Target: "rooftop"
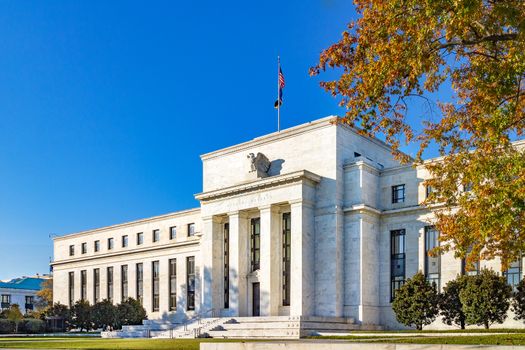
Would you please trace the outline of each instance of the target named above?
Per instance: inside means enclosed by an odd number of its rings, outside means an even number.
[[[0,288],[17,289],[29,290],[33,290],[37,291],[41,289],[41,284],[48,278],[26,277],[17,278],[7,281],[0,281]]]

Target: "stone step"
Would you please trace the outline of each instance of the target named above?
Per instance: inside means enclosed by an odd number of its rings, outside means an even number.
[[[299,329],[299,322],[271,322],[265,323],[245,322],[240,323],[226,323],[222,324],[222,328],[226,330],[245,329],[288,329],[292,328]]]
[[[268,338],[279,339],[295,339],[299,338],[300,332],[296,329],[235,329],[237,330],[214,331],[209,331],[205,333],[212,338],[239,339],[259,338],[263,338],[270,339]]]

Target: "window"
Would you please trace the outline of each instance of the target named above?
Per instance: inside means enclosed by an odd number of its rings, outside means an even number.
[[[392,186],[392,203],[403,203],[405,200],[405,185],[403,184],[400,185]]]
[[[508,284],[512,286],[513,290],[516,290],[517,286],[521,279],[522,275],[522,262],[521,258],[509,264],[507,271],[503,271],[503,275],[506,279]]]
[[[137,245],[142,245],[144,241],[144,237],[142,236],[144,236],[142,232],[138,233],[137,234]]]
[[[86,270],[82,270],[81,273],[81,300],[86,300],[87,298],[87,272]]]
[[[195,284],[196,280],[195,275],[195,257],[191,256],[192,257],[187,257],[186,261],[187,279],[186,278],[187,286],[187,310],[195,310]]]
[[[194,223],[190,223],[189,225],[188,223],[187,229],[188,233],[188,237],[190,237],[195,235],[195,225]]]
[[[25,296],[25,305],[26,313],[29,310],[33,310],[34,298],[34,296]]]
[[[439,245],[439,232],[432,226],[425,226],[425,275],[427,280],[431,285],[435,285],[436,290],[439,292],[440,288],[440,255],[435,256],[429,256],[429,252],[438,247]]]
[[[113,238],[109,238],[108,241],[108,250],[112,250],[114,247],[114,240]]]
[[[86,254],[87,252],[87,243],[82,243],[81,246],[81,252],[82,254]]]
[[[1,297],[1,309],[8,309],[10,308],[11,300],[11,295],[7,294],[2,294]]]
[[[72,307],[74,303],[74,272],[69,272],[68,283],[68,293],[69,307]]]
[[[152,234],[153,236],[152,238],[153,242],[158,242],[160,239],[160,232],[157,228],[155,231],[154,229]]]
[[[467,252],[467,257],[463,259],[462,258],[461,267],[461,274],[464,275],[474,276],[479,274],[480,264],[479,260],[478,258],[476,262],[473,262],[471,268],[470,267],[467,271],[467,262],[466,262],[468,257],[471,253],[472,248],[469,248]]]
[[[251,252],[251,271],[255,271],[260,269],[260,218],[251,219],[251,242],[250,246]]]
[[[405,230],[403,229],[391,231],[391,300],[394,300],[395,296],[395,291],[403,285],[405,281]]]
[[[176,239],[176,226],[172,226],[171,228],[170,226],[170,240]]]
[[[125,301],[128,297],[128,265],[122,265],[121,268],[121,301]]]
[[[283,257],[283,267],[282,265],[283,273],[282,288],[283,302],[283,306],[290,306],[290,295],[291,279],[290,281],[291,273],[291,217],[290,213],[284,213],[282,222],[283,228],[283,238],[282,236],[283,247],[282,245],[283,251],[282,255]]]
[[[177,288],[177,280],[176,263],[176,259],[170,259],[169,262],[169,310],[172,311],[176,311],[177,307],[177,302],[176,298],[177,296],[176,292]]]
[[[97,303],[100,299],[100,270],[97,268],[93,270],[94,289],[93,292],[94,302]]]
[[[100,250],[100,241],[98,240],[97,239],[94,243],[94,250],[95,252],[99,252]]]
[[[137,263],[136,268],[136,298],[141,304],[142,306],[143,302],[143,264],[141,263]]]
[[[427,185],[426,188],[426,197],[424,198],[429,198],[429,197],[434,191],[433,187],[429,185]]]
[[[128,247],[128,237],[129,236],[126,235],[122,236],[122,247]]]
[[[113,302],[113,267],[108,267],[107,270],[107,299],[111,302]]]
[[[75,249],[74,245],[70,245],[69,248],[69,254],[70,256],[74,256],[75,255],[75,251],[74,247]]]
[[[463,185],[463,191],[466,192],[471,192],[473,188],[473,183],[471,182],[469,182]]]
[[[153,261],[152,264],[152,311],[154,312],[159,311],[159,273],[160,275],[159,266],[159,261]]]
[[[223,251],[224,249],[223,257],[224,261],[223,270],[223,275],[224,281],[223,286],[223,290],[224,308],[227,309],[229,308],[229,222],[224,225],[224,244]]]

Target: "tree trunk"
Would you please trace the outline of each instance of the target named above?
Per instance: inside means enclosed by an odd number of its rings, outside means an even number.
[[[484,327],[485,329],[489,329],[489,322],[487,321],[484,322]]]
[[[422,324],[417,324],[416,327],[417,330],[420,331],[422,330]]]
[[[465,328],[465,322],[463,319],[460,323],[460,326],[463,331]]]

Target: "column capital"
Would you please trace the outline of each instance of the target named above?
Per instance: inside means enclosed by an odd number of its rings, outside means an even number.
[[[202,220],[205,221],[212,221],[216,223],[218,223],[222,222],[222,218],[219,216],[215,215],[211,215],[211,216],[202,217]]]
[[[247,218],[248,216],[248,215],[245,211],[241,211],[237,210],[239,211],[232,211],[227,213],[228,217],[237,216],[240,218]]]
[[[301,206],[310,208],[314,208],[315,207],[315,203],[309,200],[303,199],[295,199],[297,200],[292,200],[288,202],[292,208],[295,207]]]
[[[270,204],[271,205],[267,205],[259,206],[258,208],[261,212],[266,211],[270,211],[275,213],[279,212],[280,208],[278,206]]]

